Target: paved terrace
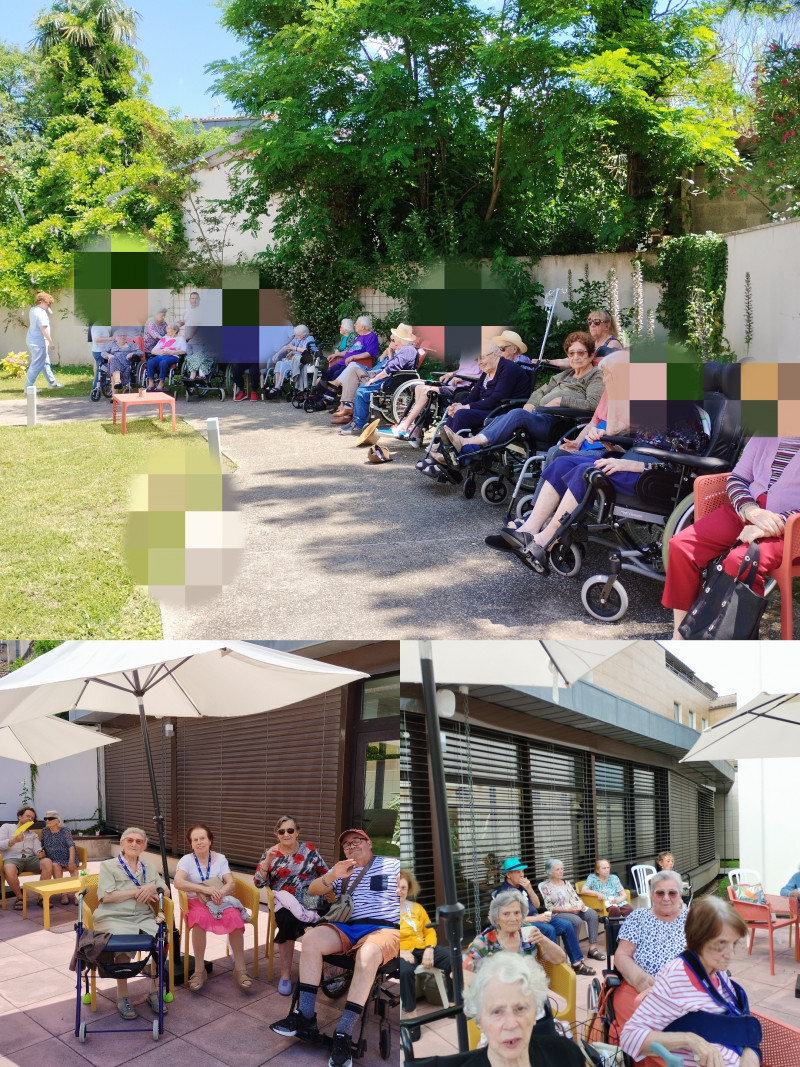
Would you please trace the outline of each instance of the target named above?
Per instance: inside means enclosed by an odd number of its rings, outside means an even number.
[[[775,957],[775,974],[770,976],[768,935],[764,932],[756,932],[751,956],[744,950],[736,953],[730,968],[733,978],[743,986],[748,996],[751,1009],[796,1027],[800,1018],[800,1003],[795,997],[795,983],[800,971],[800,964],[795,961],[794,944],[789,948],[789,935],[787,927],[774,933]],[[442,1020],[421,1028],[422,1038],[414,1044],[415,1056],[447,1055],[459,1051],[455,1021]],[[587,1019],[587,996],[592,978],[577,976],[577,1016],[579,1036],[583,1036],[583,1026]],[[604,964],[587,960],[599,976]],[[422,1000],[418,1004],[420,1015],[426,1003]],[[562,1007],[564,1002],[557,997],[552,998]],[[585,955],[589,943],[584,941],[583,948]],[[440,1005],[434,1004],[431,1011]]]
[[[91,1027],[84,1045],[74,1035],[75,1005],[75,974],[68,969],[75,944],[76,906],[57,903],[58,896],[51,898],[51,931],[43,930],[43,908],[31,904],[37,895],[28,893],[28,919],[10,906],[0,912],[0,1066],[41,1067],[79,1067],[86,1063],[102,1067],[154,1067],[184,1063],[199,1067],[310,1067],[327,1065],[328,1052],[270,1032],[268,1024],[287,1015],[291,998],[278,995],[277,949],[273,982],[267,982],[267,959],[259,959],[259,975],[248,992],[240,990],[232,981],[232,956],[225,957],[225,938],[208,933],[206,958],[213,961],[213,972],[199,994],[178,985],[164,1020],[165,1033],[154,1043],[151,1033],[91,1033],[92,1023],[107,1019],[112,1027],[151,1026],[154,1015],[143,1002],[149,988],[149,978],[139,977],[129,981],[130,997],[141,1017],[128,1023],[119,1018],[115,1006],[115,982],[98,978],[97,1013],[84,1004],[82,1017]],[[378,1026],[371,1014],[366,1031],[367,1053],[355,1063],[362,1067],[377,1067],[385,1062],[378,1054]],[[317,1004],[320,1029],[329,1033],[344,1007],[344,1000],[330,1001],[320,993]],[[399,1010],[390,1012],[392,1027],[391,1063],[399,1061]],[[245,944],[248,973],[252,976],[252,926],[245,926]],[[260,951],[263,955],[268,911],[262,906],[259,919]],[[100,862],[89,862],[89,873],[96,873]],[[299,942],[292,975],[297,978]]]
[[[234,478],[243,514],[246,542],[243,566],[234,582],[200,609],[163,608],[164,638],[269,637],[274,639],[403,638],[462,639],[525,639],[670,638],[672,615],[660,606],[661,584],[629,573],[622,577],[632,606],[619,624],[603,624],[590,619],[580,603],[580,588],[588,575],[604,572],[608,553],[591,545],[580,577],[536,576],[510,555],[487,549],[483,537],[498,531],[505,509],[487,505],[478,497],[468,502],[457,487],[439,486],[415,471],[421,453],[403,442],[389,442],[394,461],[377,466],[366,463],[366,451],[331,427],[328,413],[307,414],[284,402],[237,403],[209,398],[187,402],[181,394],[176,409],[199,433],[205,433],[207,417],[219,416],[223,450],[237,466]],[[41,394],[38,404],[40,422],[109,417],[109,403]],[[25,425],[25,400],[0,401],[0,425]],[[779,637],[778,597],[773,598],[762,624],[762,637]],[[797,602],[795,627],[800,630],[800,606]]]

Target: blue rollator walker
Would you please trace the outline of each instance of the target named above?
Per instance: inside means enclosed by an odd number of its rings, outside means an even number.
[[[84,898],[89,889],[84,889],[79,895],[79,908],[76,929],[78,951],[76,961],[76,1003],[75,1034],[81,1043],[85,1043],[87,1033],[152,1032],[153,1041],[157,1041],[164,1031],[165,962],[167,942],[166,921],[163,909],[163,892],[159,892],[157,917],[158,931],[155,937],[145,934],[127,934],[111,935],[102,954],[130,953],[143,954],[142,958],[122,962],[100,961],[90,963],[81,957],[80,946],[81,936],[85,928],[83,918]],[[156,962],[158,977],[158,1016],[150,1026],[133,1026],[115,1027],[100,1025],[89,1026],[81,1017],[83,1004],[91,1004],[94,1010],[95,993],[93,972],[97,970],[103,978],[125,979],[139,975],[152,958]],[[94,927],[90,921],[89,928]]]

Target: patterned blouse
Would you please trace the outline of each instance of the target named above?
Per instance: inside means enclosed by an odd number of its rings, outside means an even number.
[[[268,886],[273,890],[282,889],[296,895],[299,888],[304,888],[315,879],[324,875],[330,869],[312,843],[304,843],[299,845],[296,853],[292,856],[279,855],[273,858],[265,870],[264,865],[268,849],[264,851],[254,876],[254,883],[259,889]]]
[[[663,966],[681,953],[686,946],[684,928],[688,912],[684,907],[674,920],[667,922],[658,919],[648,907],[634,910],[624,921],[618,935],[620,940],[627,940],[635,945],[634,960],[645,972],[655,976]]]
[[[490,926],[478,934],[468,948],[463,963],[463,970],[475,972],[480,965],[481,959],[500,951],[505,951],[500,943],[497,928]],[[525,956],[537,957],[538,949],[536,942],[526,942],[520,935],[520,944],[518,952]]]
[[[550,881],[539,883],[539,890],[543,897],[545,909],[552,911],[578,905],[583,911],[587,907],[581,899],[571,882],[565,881],[558,885]]]
[[[49,859],[63,867],[67,866],[69,862],[69,849],[75,845],[69,827],[63,826],[56,833],[45,827],[42,831],[42,847]]]
[[[592,872],[585,881],[584,886],[584,890],[602,893],[606,903],[611,900],[617,898],[625,898],[625,892],[617,875],[612,873],[609,876],[607,882],[602,882],[596,872]]]
[[[144,330],[144,347],[146,355],[150,355],[154,347],[157,347],[158,343],[166,334],[166,323],[158,324],[154,319],[150,319],[146,324]]]

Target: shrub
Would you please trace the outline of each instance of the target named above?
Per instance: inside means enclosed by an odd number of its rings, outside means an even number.
[[[22,377],[26,372],[28,364],[28,356],[27,352],[18,352],[20,353],[9,352],[7,356],[0,362],[0,374],[7,377],[16,378]]]

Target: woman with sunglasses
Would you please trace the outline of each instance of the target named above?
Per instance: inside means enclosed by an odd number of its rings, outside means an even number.
[[[308,925],[317,922],[320,917],[321,898],[310,896],[306,890],[311,882],[327,873],[329,868],[313,844],[299,842],[299,826],[296,819],[288,815],[281,815],[275,826],[276,843],[265,851],[256,869],[253,881],[258,888],[269,887],[273,892],[275,903],[275,917],[278,930],[274,940],[279,947],[281,974],[278,988],[280,994],[289,996],[292,990],[291,971],[295,941],[303,935]]]
[[[614,965],[623,980],[614,993],[614,1010],[618,1035],[636,1007],[637,997],[653,987],[659,970],[681,953],[686,945],[684,928],[688,912],[681,899],[682,881],[676,871],[666,870],[654,874],[650,882],[651,907],[636,909],[625,919],[620,929],[618,943],[614,957]]]
[[[73,878],[78,875],[78,868],[76,860],[76,848],[70,829],[65,826],[59,812],[50,809],[45,815],[45,826],[42,832],[42,847],[46,856],[52,863],[52,877],[57,879],[62,877],[65,868]],[[63,905],[71,902],[68,894],[62,894],[60,900]]]
[[[595,366],[606,356],[611,352],[623,347],[617,337],[618,329],[613,316],[608,312],[602,309],[595,309],[590,311],[586,321],[591,336],[595,343],[593,361]]]

